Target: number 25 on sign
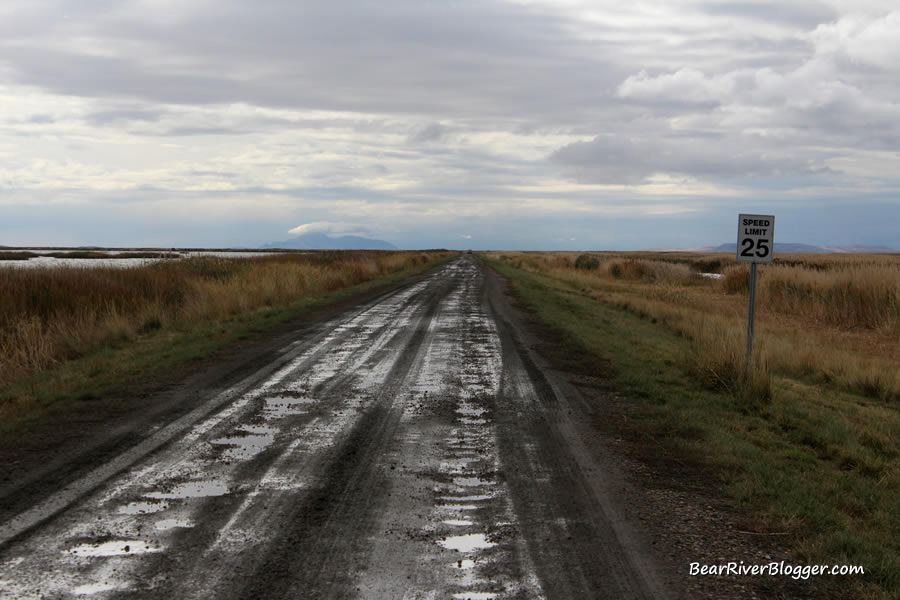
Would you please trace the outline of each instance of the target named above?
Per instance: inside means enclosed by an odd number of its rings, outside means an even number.
[[[748,326],[745,370],[749,373],[752,353],[754,330],[757,263],[772,263],[774,256],[774,237],[775,217],[771,215],[739,214],[736,258],[737,262],[751,263],[750,272],[748,312]]]
[[[737,249],[736,261],[748,263],[772,263],[774,250],[774,235],[775,217],[771,215],[762,215],[740,214],[738,226]]]

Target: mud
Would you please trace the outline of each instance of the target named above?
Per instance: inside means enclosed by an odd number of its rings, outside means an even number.
[[[610,466],[585,449],[566,408],[568,401],[530,357],[506,315],[501,291],[472,256],[466,254],[431,275],[287,340],[276,357],[222,392],[194,400],[195,409],[127,451],[89,469],[86,475],[0,525],[0,596],[7,598],[408,598],[666,598],[669,587],[645,540],[623,519]]]

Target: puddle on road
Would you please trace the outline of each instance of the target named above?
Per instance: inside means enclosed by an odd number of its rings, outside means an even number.
[[[314,399],[307,397],[277,396],[266,398],[266,403],[264,409],[264,415],[266,419],[277,419],[288,416],[306,414],[308,411],[304,407],[314,403]]]
[[[169,505],[167,502],[132,502],[119,508],[118,513],[130,515],[149,514],[160,512],[167,509]]]
[[[460,560],[454,563],[452,563],[452,567],[456,569],[467,570],[473,568],[475,565],[475,561],[468,559]]]
[[[470,520],[456,519],[443,520],[442,523],[452,526],[469,526],[474,524],[474,522]]]
[[[79,586],[72,589],[72,593],[79,596],[86,595],[91,595],[105,592],[114,591],[120,589],[118,585],[105,583],[93,583]]]
[[[185,519],[164,519],[155,523],[155,528],[160,531],[163,531],[178,528],[193,528],[194,523]]]
[[[120,540],[96,544],[82,544],[70,549],[66,552],[77,555],[81,557],[99,557],[126,556],[159,552],[161,548],[152,546],[145,542],[140,540]]]
[[[476,533],[457,536],[452,536],[437,542],[445,548],[459,551],[463,553],[470,553],[479,550],[494,547],[496,544],[487,540],[486,534],[480,533]]]
[[[448,450],[454,453],[459,452],[467,451],[471,452],[483,450],[485,448],[484,444],[479,444],[479,440],[471,439],[473,440],[457,441],[451,441],[448,445]]]
[[[277,429],[264,426],[250,426],[240,427],[238,431],[248,434],[217,439],[211,441],[212,444],[233,446],[223,453],[223,458],[234,460],[248,460],[261,452],[274,442]]]
[[[494,495],[482,494],[480,495],[458,496],[443,496],[438,499],[445,502],[478,502],[491,499]]]
[[[455,412],[464,416],[471,417],[480,417],[488,411],[486,409],[478,407],[467,405],[457,407]]]
[[[484,592],[462,592],[460,593],[455,593],[453,596],[454,599],[461,600],[494,600],[498,597],[496,593]]]
[[[466,425],[483,425],[487,424],[487,420],[478,418],[461,417],[459,420],[462,423]]]
[[[480,507],[473,504],[458,504],[448,503],[444,504],[438,505],[438,508],[447,510],[468,511],[476,510]]]
[[[455,477],[452,481],[454,485],[465,487],[495,486],[496,482],[494,481],[483,479],[476,477]]]
[[[176,486],[169,492],[151,492],[143,495],[148,498],[166,500],[208,497],[215,496],[221,496],[229,493],[228,487],[224,483],[217,481],[194,481],[181,484]]]

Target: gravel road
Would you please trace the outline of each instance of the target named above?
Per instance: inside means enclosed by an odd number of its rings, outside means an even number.
[[[615,477],[580,429],[565,392],[533,360],[510,316],[498,281],[473,256],[463,255],[430,275],[306,330],[281,347],[270,362],[217,393],[191,401],[194,408],[0,525],[0,598],[384,598],[388,599],[623,598],[664,598],[669,595],[642,535],[624,519]]]

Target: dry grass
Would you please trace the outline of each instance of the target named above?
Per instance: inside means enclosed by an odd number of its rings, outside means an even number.
[[[591,253],[599,267],[579,270],[574,265],[577,254],[508,252],[492,254],[516,267],[553,277],[595,297],[620,306],[664,324],[692,340],[692,369],[712,385],[728,388],[738,395],[762,399],[769,395],[768,374],[805,377],[886,401],[900,400],[900,312],[900,255],[788,255],[777,258],[775,264],[759,266],[757,298],[757,340],[764,345],[765,359],[754,367],[749,378],[737,367],[744,355],[749,267],[735,263],[733,255],[674,253]],[[711,271],[724,275],[718,280],[699,275]]]
[[[790,314],[801,313],[826,324],[842,328],[858,328],[900,330],[900,261],[893,265],[868,265],[864,266],[843,264],[835,268],[823,271],[808,267],[773,266],[762,269],[760,285],[760,300],[772,310]]]
[[[130,268],[88,268],[66,267],[24,269],[4,268],[0,272],[0,386],[49,368],[60,362],[77,358],[103,347],[162,329],[186,329],[198,321],[223,321],[241,313],[267,307],[288,304],[422,264],[438,257],[438,253],[394,252],[360,252],[282,254],[248,258],[199,257]]]

